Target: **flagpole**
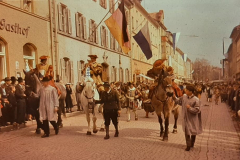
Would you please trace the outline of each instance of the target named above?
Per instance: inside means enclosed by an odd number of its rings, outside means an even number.
[[[96,30],[107,16],[110,12],[115,6],[118,2],[118,0],[117,0],[115,4],[111,7],[104,17],[93,31],[89,37],[91,37],[92,36],[95,31],[96,33]]]

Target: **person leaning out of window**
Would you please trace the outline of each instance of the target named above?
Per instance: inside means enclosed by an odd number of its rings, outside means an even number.
[[[115,133],[114,137],[118,137],[119,133],[118,128],[118,114],[120,114],[120,112],[121,108],[118,94],[115,90],[111,88],[109,83],[107,82],[105,82],[104,85],[104,92],[102,93],[101,100],[95,100],[95,103],[98,104],[104,104],[103,109],[104,120],[105,120],[106,135],[104,138],[104,139],[108,139],[110,138],[109,133],[109,128],[110,122],[112,119],[112,123],[114,124],[115,129]]]

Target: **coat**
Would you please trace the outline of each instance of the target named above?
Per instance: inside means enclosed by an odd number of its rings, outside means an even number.
[[[196,135],[201,134],[203,130],[202,128],[202,124],[200,107],[200,103],[199,99],[196,96],[188,97],[185,93],[181,99],[182,100],[178,99],[180,101],[176,102],[181,105],[182,105],[182,128],[186,135]],[[188,105],[192,106],[189,108],[185,107]]]
[[[108,93],[105,91],[103,92],[101,96],[101,100],[96,100],[96,104],[102,104],[104,103],[103,109],[105,110],[114,109],[119,110],[121,109],[119,97],[118,93],[114,90],[112,90]]]
[[[57,112],[55,112],[55,107],[59,107],[58,93],[57,92],[56,88],[53,87],[49,85],[48,87],[42,87],[39,91],[37,96],[41,97],[40,98],[40,103],[39,108],[40,118],[41,122],[42,120],[55,121],[57,120]]]

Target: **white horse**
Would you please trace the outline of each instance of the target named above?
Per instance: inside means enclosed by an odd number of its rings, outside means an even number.
[[[92,78],[86,78],[84,82],[83,81],[84,86],[83,90],[81,94],[80,101],[81,99],[81,105],[86,115],[87,123],[88,121],[88,128],[87,135],[91,135],[90,118],[90,113],[92,113],[93,117],[92,116],[93,124],[93,133],[97,133],[98,131],[96,124],[97,119],[96,114],[99,110],[99,108],[100,104],[96,104],[95,106],[94,99],[97,100],[99,100],[100,97],[95,84]],[[101,130],[104,130],[104,125],[102,121]],[[90,112],[91,111],[93,112]]]

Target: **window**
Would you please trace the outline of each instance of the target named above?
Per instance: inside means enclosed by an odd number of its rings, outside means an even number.
[[[76,28],[76,36],[82,39],[86,39],[85,40],[87,39],[86,23],[86,19],[82,14],[78,13],[75,14]]]
[[[117,75],[116,71],[117,71],[114,65],[111,69],[111,82],[116,82],[117,80]]]
[[[125,82],[129,82],[130,81],[129,76],[130,78],[129,70],[127,68],[125,71]]]
[[[4,42],[0,39],[0,79],[5,79],[3,78],[7,77],[7,73],[6,60],[6,54],[5,50],[6,52],[5,48],[6,46]]]
[[[106,9],[107,7],[107,1],[105,0],[99,0],[100,4],[100,6],[101,6]]]
[[[72,83],[73,85],[74,81],[74,77],[73,66],[73,61],[70,61],[70,59],[66,57],[62,58],[64,59],[60,59],[61,67],[61,75],[60,79],[62,80],[64,84],[68,83]]]
[[[110,49],[116,50],[116,41],[112,34],[110,32]]]
[[[80,60],[82,61],[78,61],[78,65],[77,63],[78,67],[77,65],[78,69],[78,82],[82,81],[82,75],[83,77],[82,73],[84,66],[84,61]]]
[[[122,68],[120,68],[119,71],[119,80],[120,82],[124,82],[124,76],[123,72],[124,72]]]
[[[23,0],[23,9],[29,12],[33,12],[33,7],[32,0]]]
[[[109,0],[109,3],[110,13],[114,13],[115,8],[115,4],[114,0]]]
[[[71,16],[71,14],[70,10],[67,8],[68,7],[62,4],[58,4],[58,19],[59,27],[59,31],[61,31],[65,33],[71,34],[72,32]]]
[[[102,26],[100,32],[101,30],[101,45],[105,47],[108,47],[108,29],[107,31],[106,27]]]
[[[24,45],[23,48],[23,57],[25,65],[25,70],[28,71],[32,68],[36,68],[34,67],[36,66],[35,61],[36,47],[31,44],[28,43]]]
[[[96,28],[97,26],[96,22],[93,20],[89,20],[89,41],[92,42],[99,44],[98,43],[99,39],[98,38],[98,29]]]

